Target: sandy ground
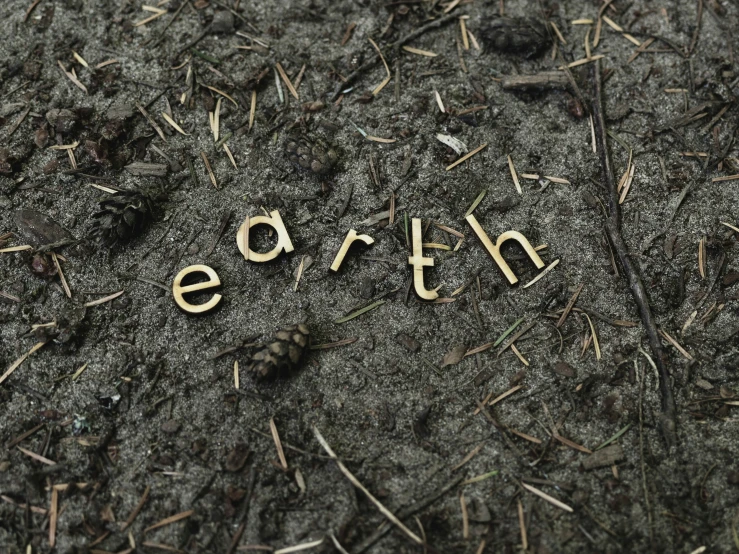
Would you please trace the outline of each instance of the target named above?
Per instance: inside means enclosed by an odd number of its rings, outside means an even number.
[[[665,340],[678,414],[678,446],[668,451],[658,431],[660,400],[643,328],[622,274],[615,275],[603,229],[604,190],[588,117],[579,117],[574,94],[561,90],[513,92],[502,90],[501,77],[557,69],[551,45],[531,59],[486,48],[484,28],[499,12],[498,2],[463,2],[452,8],[483,48],[465,50],[457,18],[408,43],[437,57],[390,49],[390,44],[442,14],[447,4],[423,2],[242,2],[231,22],[220,3],[200,0],[176,7],[146,25],[132,26],[150,15],[138,1],[41,0],[24,22],[30,0],[10,0],[0,6],[0,115],[4,170],[0,177],[0,234],[13,233],[0,248],[27,244],[17,211],[36,209],[80,240],[86,237],[103,192],[91,184],[124,189],[148,187],[167,194],[145,234],[113,250],[86,242],[57,249],[72,296],[68,299],[58,276],[43,278],[30,272],[31,252],[0,253],[0,373],[39,342],[31,327],[56,320],[71,336],[40,348],[0,385],[0,551],[7,552],[161,551],[225,552],[232,546],[261,545],[276,549],[322,540],[312,551],[333,552],[332,534],[347,552],[422,552],[422,547],[396,528],[371,543],[386,517],[328,460],[314,433],[314,426],[362,484],[435,552],[537,552],[735,552],[739,547],[737,234],[720,222],[739,225],[739,180],[711,181],[736,172],[736,5],[727,1],[614,3],[605,13],[640,41],[663,36],[628,64],[637,46],[604,23],[598,47],[591,46],[596,26],[571,23],[598,17],[599,3],[574,1],[505,3],[507,16],[539,15],[555,22],[567,42],[557,46],[567,63],[585,57],[585,38],[610,72],[603,88],[608,123],[614,169],[620,178],[633,151],[634,179],[622,206],[626,241],[641,271],[660,327],[685,349],[689,359]],[[482,190],[488,191],[474,214],[492,238],[511,228],[525,234],[554,269],[531,287],[509,286],[463,219]],[[260,384],[246,371],[253,346],[213,357],[228,347],[267,340],[277,329],[301,321],[310,327],[313,346],[356,338],[351,344],[310,351],[295,376]],[[458,251],[424,250],[436,261],[425,282],[455,302],[426,304],[410,293],[406,217],[430,220],[465,234]],[[263,209],[280,211],[296,250],[267,265],[246,262],[236,248],[236,228]],[[224,298],[219,309],[202,318],[178,310],[169,291],[175,274],[190,264],[207,264],[219,273]],[[341,152],[338,167],[327,177],[299,171],[288,162],[282,147],[289,132],[325,137]],[[451,356],[494,341],[520,319],[534,326],[515,343],[527,366],[509,349],[492,348],[444,366]],[[373,97],[386,72],[380,63],[345,87],[339,104],[331,99],[336,84],[373,56],[372,37],[389,60],[393,80]],[[349,228],[372,235],[375,245],[351,251],[338,275],[328,269]],[[126,113],[125,130],[100,163],[85,142],[99,143],[112,117]],[[34,142],[54,109],[76,110],[78,124],[65,133],[47,125],[48,143],[40,148]],[[230,95],[221,102],[220,127],[239,169],[213,140],[208,117],[220,95],[205,84]],[[435,138],[440,132],[483,150],[449,172],[444,169],[459,156]],[[582,284],[576,307],[590,310],[601,359],[584,313],[575,312],[556,330],[557,314]],[[592,451],[616,434],[617,462],[590,469]],[[538,273],[512,246],[504,251],[523,285]],[[119,166],[135,161],[167,165],[165,177],[136,176]],[[521,178],[521,196],[513,185],[507,155],[519,172],[566,178],[567,184]],[[294,83],[305,65],[296,101],[274,72],[278,61]],[[459,238],[432,225],[423,241],[455,246]],[[388,209],[395,190],[395,221],[367,224],[367,218]],[[587,65],[571,70],[586,97],[592,88]],[[289,467],[282,469],[270,430],[273,418]],[[165,143],[135,107],[143,104],[166,136]],[[67,152],[49,146],[77,142],[75,175]],[[343,324],[335,321],[379,300],[383,304]],[[520,387],[479,415],[478,403]],[[187,135],[176,133],[160,114],[170,110]],[[83,304],[123,290],[116,300],[85,309]],[[524,483],[564,503],[569,512],[534,494]],[[229,210],[228,226],[211,254],[207,252]],[[248,129],[252,90],[258,91],[254,125]],[[64,74],[58,60],[89,90],[87,95]],[[200,154],[206,153],[218,186],[213,187]],[[240,389],[234,389],[233,361],[241,364]],[[263,231],[252,238],[265,251],[270,240]],[[698,257],[700,239],[705,239],[702,277]],[[131,526],[121,527],[146,496]],[[149,529],[177,513],[181,520]],[[376,143],[362,134],[395,140]],[[179,100],[192,89],[191,105]]]

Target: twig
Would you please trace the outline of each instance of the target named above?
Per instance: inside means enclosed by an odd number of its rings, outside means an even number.
[[[676,410],[659,333],[639,270],[633,263],[621,233],[620,209],[616,182],[607,147],[607,134],[602,102],[601,63],[597,60],[592,71],[593,89],[592,111],[604,184],[608,191],[608,202],[610,212],[605,221],[605,230],[622,266],[623,272],[627,279],[631,292],[639,311],[658,370],[662,412],[661,431],[669,449],[676,444]]]

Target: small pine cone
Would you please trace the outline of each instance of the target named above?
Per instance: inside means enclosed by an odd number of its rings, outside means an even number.
[[[259,379],[271,379],[277,377],[285,377],[296,370],[302,358],[309,339],[309,329],[304,323],[286,327],[276,332],[273,341],[266,345],[252,356],[248,368]]]
[[[101,210],[93,215],[94,220],[91,231],[90,236],[102,244],[111,247],[122,241],[126,241],[141,234],[151,219],[153,210],[152,197],[146,193],[136,190],[118,192],[103,199],[100,203]]]
[[[318,175],[324,175],[330,172],[334,167],[338,161],[338,154],[334,148],[321,138],[313,138],[302,134],[301,136],[288,138],[285,144],[285,151],[288,158],[291,162],[301,169],[310,171]]]
[[[538,55],[552,43],[545,25],[541,20],[527,17],[496,17],[482,31],[483,38],[488,46],[498,51],[522,55],[528,59]]]

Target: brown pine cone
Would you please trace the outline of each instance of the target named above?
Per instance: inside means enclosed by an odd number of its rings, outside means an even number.
[[[320,138],[314,138],[306,135],[302,135],[298,137],[289,137],[284,146],[286,155],[291,162],[301,169],[310,171],[318,175],[324,175],[330,172],[334,167],[338,161],[338,154],[334,148],[324,140]]]
[[[502,52],[518,54],[530,59],[539,54],[546,48],[551,45],[551,39],[544,23],[540,19],[525,17],[496,17],[482,31],[483,39],[489,47]]]
[[[153,198],[148,193],[136,190],[118,192],[103,199],[100,203],[101,210],[93,215],[94,220],[91,229],[90,236],[101,244],[111,247],[119,243],[140,235],[148,225],[152,217],[153,207]]]
[[[302,358],[309,339],[309,329],[304,323],[286,327],[276,332],[273,340],[252,356],[247,369],[254,373],[257,379],[271,379],[277,377],[286,377],[292,372],[296,370]]]

